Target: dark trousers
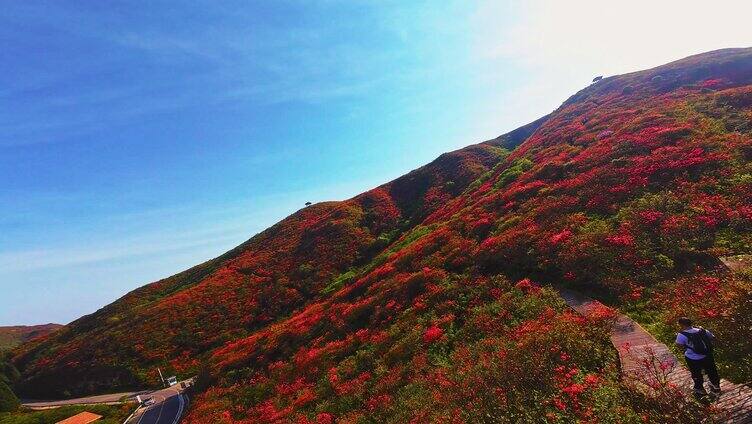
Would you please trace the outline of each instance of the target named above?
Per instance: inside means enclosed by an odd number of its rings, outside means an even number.
[[[685,357],[689,369],[694,383],[694,390],[697,392],[704,392],[703,382],[704,384],[703,371],[706,373],[711,384],[716,387],[720,387],[720,380],[714,359],[712,355],[708,355],[704,358],[699,360],[693,360]]]

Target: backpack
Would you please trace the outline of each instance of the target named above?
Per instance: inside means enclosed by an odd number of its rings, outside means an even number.
[[[688,339],[689,343],[689,347],[696,353],[702,355],[707,355],[711,354],[713,349],[712,342],[708,336],[705,329],[699,327],[699,331],[694,333],[686,332],[682,331],[681,333]]]

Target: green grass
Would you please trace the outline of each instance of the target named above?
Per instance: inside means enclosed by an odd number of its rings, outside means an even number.
[[[342,288],[347,283],[351,282],[355,277],[357,275],[355,270],[351,270],[341,274],[337,277],[324,288],[321,292],[323,294],[328,294],[336,291]]]
[[[97,414],[104,417],[96,422],[99,424],[121,424],[136,407],[132,405],[91,405],[89,406],[68,406],[52,409],[35,411],[26,409],[20,411],[9,413],[0,413],[0,424],[52,424],[85,411]]]

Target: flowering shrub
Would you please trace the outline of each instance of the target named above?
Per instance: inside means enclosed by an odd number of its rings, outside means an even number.
[[[430,327],[425,331],[423,335],[423,339],[424,343],[429,344],[441,339],[444,334],[442,329],[436,325]]]
[[[288,366],[285,360],[271,368],[262,366],[280,346],[269,343],[238,377],[218,376],[232,391],[210,390],[200,396],[186,422],[314,422],[325,418],[340,422],[376,421],[381,422],[474,422],[485,419],[508,422],[523,421],[546,415],[562,421],[621,415],[637,420],[637,412],[624,403],[614,368],[615,354],[608,346],[608,322],[599,318],[584,319],[568,311],[553,292],[527,280],[513,284],[499,277],[468,281],[459,275],[429,278],[421,301],[427,305],[421,311],[409,306],[396,306],[391,319],[385,320],[376,313],[351,343],[331,330],[304,338],[312,345],[305,352],[328,351],[327,356],[316,353],[317,368],[300,368],[300,358],[310,355],[299,350]],[[389,337],[370,337],[369,333],[383,326]],[[465,299],[462,306],[454,299]],[[221,400],[228,397],[232,400],[226,404]]]
[[[727,421],[722,410],[704,406],[687,396],[686,389],[672,383],[671,376],[678,365],[674,357],[659,353],[651,345],[632,347],[628,345],[624,348],[627,356],[635,360],[636,367],[625,374],[626,385],[631,389],[625,392],[633,405],[647,404],[651,406],[643,412],[643,419],[647,418],[657,422],[673,423],[700,422],[722,423]]]

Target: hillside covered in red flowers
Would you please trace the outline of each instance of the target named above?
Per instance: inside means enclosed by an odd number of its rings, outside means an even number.
[[[196,370],[201,358],[230,341],[246,337],[320,298],[326,297],[354,280],[358,268],[369,263],[389,245],[451,199],[457,196],[507,154],[501,146],[517,145],[539,125],[534,124],[494,140],[445,154],[429,164],[389,183],[346,201],[321,203],[302,209],[224,255],[171,277],[140,288],[91,315],[81,318],[46,340],[26,345],[16,353],[14,364],[24,371],[24,379],[18,383],[18,390],[33,396],[77,395],[113,388],[134,388],[157,383],[156,366],[180,374]]]
[[[341,422],[626,422],[687,422],[688,418],[670,414],[619,381],[616,357],[608,341],[609,310],[590,320],[572,314],[549,285],[564,285],[593,294],[643,320],[658,336],[670,341],[670,325],[678,315],[691,315],[719,336],[717,358],[727,379],[752,381],[752,346],[747,333],[752,324],[752,272],[724,270],[720,259],[752,253],[752,49],[729,49],[698,55],[646,71],[606,78],[575,94],[550,115],[499,138],[447,154],[406,176],[346,201],[317,204],[296,213],[219,258],[143,288],[47,337],[18,348],[12,360],[23,376],[15,385],[22,394],[44,387],[59,395],[150,384],[156,365],[185,376],[198,373],[200,390],[186,420],[191,423],[270,422],[324,423]]]

